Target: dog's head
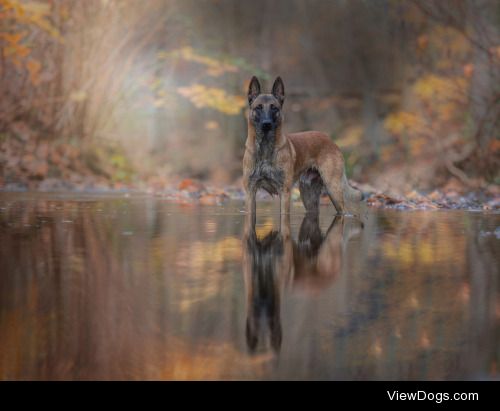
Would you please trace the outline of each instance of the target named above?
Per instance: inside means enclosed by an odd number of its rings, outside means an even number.
[[[273,85],[272,94],[261,94],[261,87],[258,79],[254,76],[250,81],[248,93],[249,109],[249,120],[253,125],[257,133],[265,135],[274,133],[281,124],[282,118],[282,109],[284,101],[284,85],[281,78],[277,77]]]

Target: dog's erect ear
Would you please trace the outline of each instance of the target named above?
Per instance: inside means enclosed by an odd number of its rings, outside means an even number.
[[[283,105],[284,101],[285,95],[284,85],[282,79],[278,76],[275,81],[273,85],[272,92],[273,95],[277,98],[281,105]]]
[[[261,92],[261,88],[260,84],[258,80],[255,76],[253,76],[250,82],[248,92],[248,100],[250,105],[260,93]]]

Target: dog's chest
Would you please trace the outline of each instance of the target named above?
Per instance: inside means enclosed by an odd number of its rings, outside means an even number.
[[[249,178],[249,186],[252,190],[263,189],[272,195],[278,195],[282,190],[284,182],[284,171],[275,165],[271,160],[265,159],[256,159],[254,167]]]

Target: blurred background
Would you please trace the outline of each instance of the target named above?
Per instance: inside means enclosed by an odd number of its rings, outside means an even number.
[[[142,188],[161,190],[188,179],[222,187],[239,185],[246,132],[246,91],[250,77],[257,74],[267,91],[278,74],[285,80],[285,130],[289,132],[313,129],[328,133],[344,151],[349,178],[380,190],[408,191],[452,187],[465,190],[496,190],[500,181],[500,2],[493,0],[335,0],[255,0],[250,3],[231,0],[85,0],[50,0],[44,1],[0,0],[0,189],[49,189]]]

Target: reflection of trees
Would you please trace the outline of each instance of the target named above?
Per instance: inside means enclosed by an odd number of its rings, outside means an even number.
[[[186,345],[192,339],[197,340],[197,332],[210,316],[197,311],[201,304],[227,291],[227,277],[221,274],[231,261],[240,257],[239,241],[228,236],[221,240],[193,230],[201,222],[191,219],[190,213],[171,219],[165,217],[154,202],[136,204],[117,201],[81,202],[42,201],[13,203],[0,216],[0,253],[4,267],[0,291],[0,336],[3,342],[0,354],[0,378],[60,379],[115,378],[193,378],[197,376],[216,377],[222,368],[220,361],[226,358],[220,351],[231,354],[233,362],[238,353],[228,345],[207,344],[200,353]],[[213,364],[213,369],[200,370],[197,366],[205,361]],[[159,220],[167,230],[159,232],[154,228]]]
[[[242,276],[241,215],[174,206],[155,200],[104,200],[94,201],[30,200],[14,202],[0,200],[0,342],[0,379],[147,378],[333,378],[436,379],[484,377],[498,365],[500,303],[498,241],[494,235],[479,235],[500,226],[498,216],[468,213],[386,212],[369,215],[362,230],[350,226],[352,218],[331,227],[326,214],[317,221],[306,221],[301,228],[302,217],[292,215],[290,238],[296,239],[283,247],[288,263],[280,265],[287,274],[281,290],[280,316],[283,333],[279,364],[269,368],[273,356],[261,352],[248,356],[244,332],[246,319],[244,285]]]
[[[311,375],[308,368],[311,361],[318,365],[314,375],[324,378],[437,379],[462,378],[473,375],[479,371],[490,372],[498,361],[498,258],[493,243],[477,245],[477,233],[484,219],[474,218],[465,214],[444,214],[427,213],[405,214],[387,213],[388,219],[368,220],[361,240],[353,239],[344,258],[343,273],[332,288],[317,297],[321,301],[314,308],[297,299],[288,304],[289,324],[294,324],[292,335],[286,336],[290,344],[295,345],[294,357],[302,359],[294,363],[294,375]],[[310,327],[309,322],[323,323],[326,328],[333,326],[333,331],[327,332],[320,327]],[[313,354],[307,353],[311,344],[319,344],[323,350]],[[360,252],[363,248],[367,250],[367,257],[359,264]],[[292,370],[286,367],[284,375]],[[358,266],[351,264],[358,259]],[[375,237],[374,230],[381,233]],[[288,326],[285,318],[283,328]]]
[[[123,354],[135,346],[141,346],[141,328],[148,326],[146,318],[137,318],[138,322],[122,319],[131,317],[131,306],[139,302],[148,304],[148,300],[142,301],[144,286],[130,287],[130,293],[123,292],[136,279],[124,275],[127,270],[116,247],[118,233],[111,232],[113,216],[95,211],[103,204],[70,202],[64,204],[64,210],[61,202],[46,202],[40,211],[40,203],[26,209],[21,219],[43,215],[43,224],[38,228],[32,227],[23,233],[3,232],[3,241],[14,254],[4,260],[9,264],[6,290],[15,289],[7,313],[22,318],[20,327],[24,332],[17,343],[9,346],[10,355],[2,356],[1,361],[13,376],[33,378],[86,378],[110,376],[118,371],[117,367],[127,368],[130,356]],[[11,364],[8,359],[17,357],[25,359],[19,364]],[[133,316],[139,316],[146,310],[138,310]],[[9,328],[1,327],[9,335]]]

